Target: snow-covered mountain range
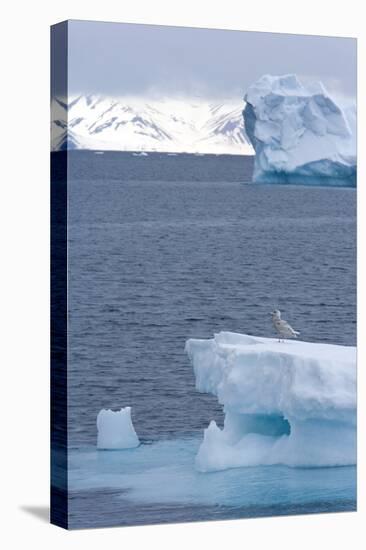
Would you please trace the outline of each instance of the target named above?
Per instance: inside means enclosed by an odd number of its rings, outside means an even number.
[[[182,152],[206,154],[253,154],[253,149],[245,132],[242,112],[244,105],[243,101],[214,103],[198,98],[187,100],[174,99],[116,98],[109,98],[89,95],[70,98],[68,105],[60,99],[53,99],[52,104],[52,150],[75,149],[135,151],[152,151],[178,153]]]

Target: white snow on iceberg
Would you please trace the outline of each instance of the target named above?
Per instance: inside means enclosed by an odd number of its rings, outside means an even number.
[[[204,433],[204,438],[196,457],[196,468],[201,471],[213,471],[236,467],[277,464],[310,467],[352,465],[356,463],[356,348],[343,346],[290,341],[279,343],[277,339],[262,338],[222,331],[212,339],[206,340],[189,339],[186,344],[186,350],[193,365],[197,391],[214,394],[224,407],[225,417],[224,428],[220,429],[213,420]]]
[[[131,420],[131,407],[125,407],[118,411],[115,411],[103,409],[98,413],[97,420],[97,427],[98,431],[97,442],[97,448],[104,450],[116,450],[134,448],[139,445],[139,441]]]
[[[246,105],[243,113],[246,132],[255,150],[255,160],[253,180],[257,182],[280,183],[313,183],[355,185],[356,177],[356,109],[353,105],[342,109],[329,94],[321,83],[315,83],[306,88],[295,75],[276,76],[264,75],[249,88],[245,97]]]

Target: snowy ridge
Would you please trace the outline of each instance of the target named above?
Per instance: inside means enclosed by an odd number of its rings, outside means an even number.
[[[245,97],[246,105],[243,113],[246,131],[256,153],[253,181],[277,183],[302,181],[307,178],[313,179],[315,184],[321,177],[335,180],[348,180],[348,185],[354,185],[356,178],[356,106],[343,108],[331,97],[321,83],[314,83],[306,88],[295,75],[274,76],[264,75],[249,88]]]
[[[70,98],[68,106],[62,100],[55,98],[52,103],[52,150],[75,149],[138,151],[179,152],[209,154],[253,154],[253,150],[246,135],[242,115],[243,102],[213,103],[198,98],[186,100],[172,99],[118,98],[108,98],[89,95]]]
[[[204,434],[204,438],[196,458],[196,466],[201,472],[243,466],[283,464],[291,466],[331,466],[356,464],[356,349],[351,347],[293,341],[279,343],[277,339],[262,338],[225,332],[221,332],[210,340],[189,339],[186,344],[186,350],[193,365],[196,381],[196,387],[200,392],[213,393],[224,407],[225,421],[223,431],[212,421]]]

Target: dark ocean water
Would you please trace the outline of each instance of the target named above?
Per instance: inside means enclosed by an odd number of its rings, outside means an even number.
[[[69,445],[79,457],[96,443],[96,416],[101,408],[132,407],[133,421],[138,435],[146,442],[202,436],[202,431],[212,418],[222,425],[222,411],[215,398],[195,392],[193,372],[183,348],[188,337],[209,338],[219,330],[243,332],[256,335],[273,336],[269,313],[276,306],[307,341],[352,345],[356,343],[356,190],[347,188],[265,185],[251,184],[252,158],[244,157],[152,154],[146,157],[136,157],[128,153],[71,152],[69,156],[68,262],[69,268]],[[92,487],[74,490],[70,503],[71,525],[75,527],[249,516],[351,509],[355,506],[355,468],[345,468],[341,477],[348,480],[341,492],[338,472],[333,481],[340,491],[331,501],[320,494],[314,499],[273,502],[242,502],[233,511],[229,501],[219,507],[211,500],[153,504],[147,502],[127,505],[116,487]]]

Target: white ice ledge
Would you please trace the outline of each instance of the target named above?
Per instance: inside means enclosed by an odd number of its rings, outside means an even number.
[[[356,349],[352,347],[294,341],[279,342],[275,339],[263,338],[227,332],[221,332],[212,339],[205,340],[189,339],[186,344],[186,350],[193,365],[197,391],[214,394],[223,406],[225,414],[224,428],[220,429],[213,420],[204,433],[204,438],[196,458],[196,466],[202,472],[244,466],[282,464],[292,466],[330,466],[356,464]]]

